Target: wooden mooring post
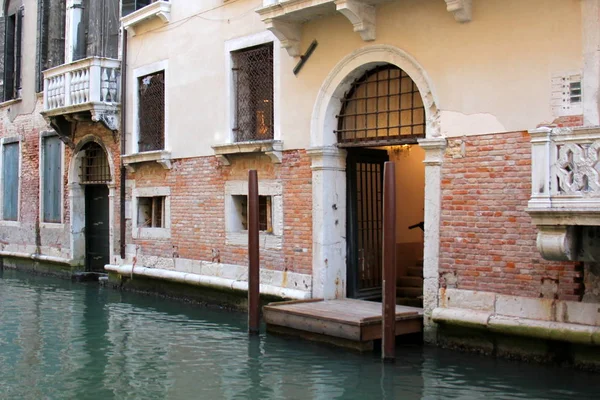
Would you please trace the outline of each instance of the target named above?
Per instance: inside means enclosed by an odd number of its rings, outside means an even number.
[[[396,336],[395,332],[396,318],[396,248],[396,187],[395,162],[386,162],[384,166],[383,216],[383,271],[382,328],[382,359],[386,362],[395,362],[395,340]]]
[[[259,334],[260,312],[260,300],[259,253],[259,200],[257,170],[249,170],[248,193],[248,210],[247,214],[248,222],[248,256],[249,260],[248,291],[248,330],[249,334]]]

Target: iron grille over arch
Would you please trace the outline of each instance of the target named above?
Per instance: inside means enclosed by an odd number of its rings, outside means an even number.
[[[235,126],[233,130],[236,142],[273,139],[274,135],[273,124],[273,99],[274,95],[273,64],[273,43],[267,44],[232,52],[233,74],[235,97]]]
[[[105,184],[110,183],[111,179],[110,169],[105,151],[98,143],[90,142],[85,144],[81,150],[80,177],[80,184]]]
[[[421,95],[414,81],[402,70],[394,65],[386,64],[368,71],[360,78],[353,82],[351,87],[342,100],[342,106],[338,120],[338,128],[335,132],[338,139],[338,146],[342,147],[365,146],[374,146],[417,143],[417,139],[425,137],[425,112]]]

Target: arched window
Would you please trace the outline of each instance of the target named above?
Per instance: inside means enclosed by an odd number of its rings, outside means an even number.
[[[111,177],[110,170],[106,154],[102,147],[98,144],[94,142],[88,142],[81,150],[80,179],[80,184],[105,184],[111,182]]]
[[[354,82],[342,101],[342,106],[338,121],[338,128],[336,132],[338,139],[338,145],[342,147],[363,146],[373,146],[416,143],[418,138],[425,138],[425,112],[422,99],[417,87],[410,77],[402,70],[395,66],[386,64],[368,71],[360,78]]]

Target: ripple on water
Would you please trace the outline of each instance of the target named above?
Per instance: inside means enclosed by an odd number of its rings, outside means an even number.
[[[80,284],[4,271],[0,273],[0,399],[121,399],[125,398],[156,399],[200,398],[205,399],[247,398],[252,399],[367,399],[376,398],[399,399],[502,399],[513,398],[534,399],[595,398],[599,388],[595,376],[576,371],[506,362],[429,348],[407,347],[399,350],[397,364],[383,365],[375,354],[361,355],[303,341],[264,335],[249,338],[246,332],[246,315],[213,308],[205,308],[157,298],[108,290],[94,285]]]

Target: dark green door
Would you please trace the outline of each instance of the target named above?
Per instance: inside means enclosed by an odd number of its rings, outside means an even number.
[[[89,271],[103,272],[105,265],[109,263],[109,193],[107,185],[86,185],[85,192],[85,227],[86,249],[86,270]]]
[[[389,160],[387,151],[370,149],[348,149],[347,162],[347,260],[347,295],[352,298],[373,299],[381,297],[382,277],[382,234],[383,212],[383,173],[384,163]]]

